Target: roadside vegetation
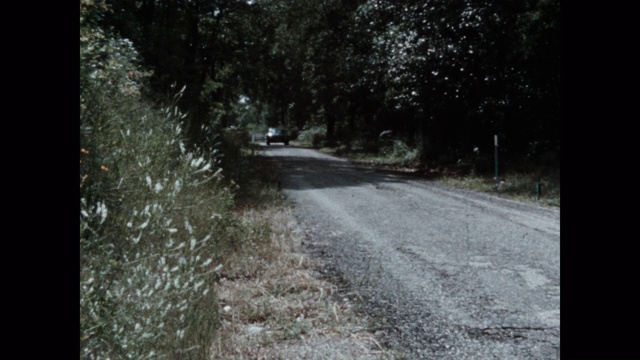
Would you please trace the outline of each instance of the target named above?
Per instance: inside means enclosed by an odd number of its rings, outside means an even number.
[[[96,7],[81,7],[80,130],[80,237],[80,357],[84,359],[166,358],[203,359],[210,354],[210,341],[220,327],[215,285],[220,268],[228,254],[241,249],[244,239],[242,222],[234,214],[234,192],[236,187],[222,166],[221,142],[212,149],[187,146],[181,120],[185,117],[176,104],[185,90],[174,87],[162,103],[152,103],[143,96],[145,72],[137,66],[138,55],[131,43],[95,26]]]
[[[318,270],[322,265],[302,251],[302,243],[305,239],[305,235],[298,226],[289,204],[280,191],[279,184],[269,161],[261,156],[256,148],[249,147],[245,150],[247,171],[239,183],[240,189],[236,198],[236,214],[245,230],[244,247],[227,257],[219,274],[216,291],[219,304],[221,327],[214,340],[212,351],[216,359],[278,359],[295,358],[318,359],[386,359],[395,358],[394,353],[382,348],[368,328],[374,323],[358,312],[359,304],[355,296],[322,276]]]
[[[315,148],[325,153],[346,158],[356,163],[371,165],[382,169],[401,172],[444,183],[455,187],[494,194],[508,198],[551,206],[560,207],[560,166],[556,153],[530,154],[516,158],[501,159],[503,155],[499,155],[498,171],[499,183],[495,178],[495,162],[492,151],[490,155],[480,154],[479,149],[474,149],[466,153],[458,152],[457,156],[444,156],[434,161],[426,162],[420,159],[420,148],[410,146],[401,139],[394,137],[391,131],[383,131],[376,140],[358,140],[345,144],[328,144],[322,127],[314,127],[300,132],[292,145]]]
[[[359,161],[440,178],[455,185],[532,198],[532,178],[541,177],[542,200],[559,206],[559,172],[542,161],[538,152],[519,169],[505,164],[504,182],[493,188],[490,161],[470,152],[444,156],[448,144],[459,143],[464,134],[507,132],[527,126],[513,133],[512,150],[522,153],[514,144],[539,142],[541,149],[559,150],[556,52],[540,51],[548,38],[554,39],[558,24],[554,4],[545,0],[529,1],[510,10],[491,4],[457,4],[448,9],[426,0],[401,11],[394,2],[367,1],[318,3],[283,0],[235,1],[174,1],[80,0],[80,142],[79,147],[80,359],[134,359],[283,358],[339,358],[394,357],[379,346],[357,313],[357,304],[340,297],[343,290],[322,279],[315,271],[317,264],[300,252],[303,238],[258,149],[249,144],[249,132],[262,132],[271,125],[300,129],[299,142]],[[441,39],[414,36],[441,32],[422,29],[425,18],[445,24],[459,18],[478,31],[451,51],[457,33]],[[482,53],[492,53],[490,38],[522,28],[536,36],[498,38],[504,45],[498,57],[518,60],[516,68],[495,67]],[[478,74],[472,84],[465,84],[466,75],[458,78],[458,62]],[[473,89],[453,103],[447,93],[458,89]],[[412,13],[416,6],[430,17],[393,17]],[[435,114],[433,132],[427,132],[426,113]],[[433,74],[437,89],[421,88]],[[492,13],[511,14],[494,25]],[[521,116],[505,116],[507,104]],[[468,117],[451,109],[470,108]],[[421,54],[408,56],[408,48],[417,48]],[[445,127],[447,119],[462,121]],[[467,132],[454,131],[460,124]],[[457,64],[455,70],[441,64]],[[521,119],[514,126],[508,119]]]
[[[269,176],[268,164],[249,143],[248,133],[237,128],[218,126],[213,120],[200,129],[209,136],[200,147],[189,141],[183,120],[189,117],[177,105],[187,89],[173,86],[165,97],[151,101],[147,95],[146,79],[151,75],[139,66],[139,57],[132,43],[95,25],[103,5],[88,2],[81,8],[80,129],[79,168],[80,208],[79,216],[80,278],[80,359],[216,359],[303,358],[313,359],[390,358],[368,330],[366,319],[356,314],[357,304],[346,298],[344,290],[325,280],[315,270],[318,264],[301,252],[302,235],[276,183]]]

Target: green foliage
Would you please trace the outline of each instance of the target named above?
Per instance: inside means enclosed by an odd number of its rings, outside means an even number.
[[[202,126],[216,120],[220,129],[232,126],[245,127],[252,123],[301,129],[323,124],[326,130],[323,141],[330,143],[355,141],[376,142],[379,132],[389,129],[411,147],[419,148],[424,161],[458,157],[454,152],[466,152],[477,146],[488,147],[494,134],[500,134],[503,156],[517,156],[530,152],[530,144],[536,143],[536,152],[559,152],[561,115],[561,79],[559,2],[552,0],[529,0],[514,2],[420,0],[403,2],[384,0],[372,0],[303,2],[290,0],[157,2],[146,1],[136,5],[127,0],[113,0],[113,11],[103,11],[101,16],[84,16],[96,23],[109,24],[124,37],[132,39],[148,67],[155,71],[149,80],[156,90],[165,89],[170,83],[189,84],[178,105],[191,115],[183,120],[192,143],[200,147],[206,139],[201,132]],[[82,77],[101,75],[90,71]],[[244,97],[251,99],[249,103],[238,103]],[[110,48],[124,47],[113,43]]]
[[[172,90],[176,93],[168,104],[160,106],[150,105],[142,95],[144,74],[139,68],[137,55],[131,42],[104,31],[94,21],[106,8],[81,2],[80,173],[80,358],[87,359],[127,358],[163,358],[206,359],[218,321],[215,280],[225,253],[241,246],[242,228],[232,214],[233,194],[222,175],[218,150],[210,151],[186,146],[182,121],[186,116],[176,106],[186,88]]]
[[[405,141],[393,135],[393,131],[387,130],[380,133],[378,137],[375,141],[369,141],[360,139],[353,142],[347,151],[347,155],[361,161],[383,164],[391,164],[397,166],[418,166],[420,153],[419,148],[410,147]]]
[[[400,165],[416,165],[419,159],[419,153],[418,149],[413,149],[409,147],[406,143],[401,140],[397,139],[393,140],[391,145],[382,148],[381,151],[382,154],[392,159],[391,161]]]
[[[303,145],[307,146],[320,147],[326,139],[326,126],[315,126],[304,130],[299,133],[297,140]]]
[[[260,2],[277,9],[278,22],[272,47],[283,60],[266,70],[284,74],[276,86],[284,87],[270,104],[280,107],[280,98],[295,113],[304,110],[297,118],[307,123],[316,123],[319,117],[326,126],[328,140],[343,130],[349,140],[360,138],[368,142],[375,141],[380,131],[390,129],[409,144],[417,144],[423,160],[457,157],[453,152],[467,151],[476,146],[487,147],[495,134],[500,134],[504,157],[526,153],[528,143],[545,144],[544,150],[558,150],[560,117],[559,5],[556,1],[532,0],[511,3],[455,1],[443,2],[428,0],[401,2],[372,0],[354,1],[327,1],[303,4],[284,0]]]

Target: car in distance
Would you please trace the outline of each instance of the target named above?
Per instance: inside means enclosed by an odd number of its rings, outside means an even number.
[[[279,128],[269,128],[267,133],[266,136],[266,144],[269,145],[272,143],[284,143],[284,145],[288,145],[289,143],[289,137],[287,131]]]

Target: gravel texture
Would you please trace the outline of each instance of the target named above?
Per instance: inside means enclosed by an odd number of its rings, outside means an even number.
[[[359,301],[362,311],[378,320],[376,336],[382,345],[396,350],[408,359],[556,359],[559,351],[560,309],[560,209],[526,204],[479,193],[457,189],[399,174],[379,171],[311,150],[273,145],[263,150],[277,166],[278,180],[283,191],[295,204],[295,212],[306,233],[306,249],[325,264],[323,270],[328,277],[339,278],[349,289],[354,301]]]

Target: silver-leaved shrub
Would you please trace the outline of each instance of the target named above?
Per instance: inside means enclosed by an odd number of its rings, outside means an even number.
[[[183,90],[175,89],[174,101],[160,107],[147,103],[141,94],[142,80],[149,74],[137,66],[137,54],[131,42],[105,32],[95,25],[91,18],[103,6],[81,0],[80,65],[80,308],[80,359],[149,359],[158,358],[207,359],[211,340],[218,325],[218,315],[214,285],[226,244],[230,240],[226,229],[235,221],[230,213],[234,198],[223,177],[217,154],[186,147],[181,121],[185,116],[175,104]]]

